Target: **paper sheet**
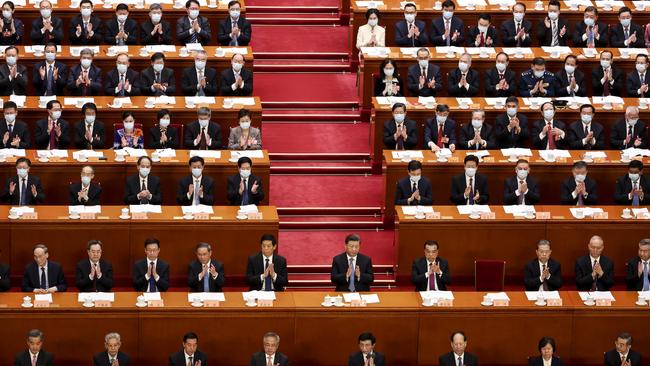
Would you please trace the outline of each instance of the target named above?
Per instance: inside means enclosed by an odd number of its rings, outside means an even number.
[[[593,6],[594,4],[589,0],[565,0],[564,2],[568,8],[569,6],[570,8],[571,4],[576,4],[580,6]]]
[[[595,2],[597,7],[601,8],[604,7],[605,4],[607,4],[611,7],[622,7],[626,6],[624,2],[623,1],[611,0],[596,0]]]
[[[24,107],[24,105],[26,101],[26,96],[24,95],[11,95],[9,98],[9,100],[15,102],[18,108]]]
[[[46,103],[52,100],[57,100],[57,96],[55,95],[51,95],[53,96],[39,96],[39,104],[42,103],[48,104]]]
[[[165,149],[156,149],[155,152],[159,157],[164,158],[171,158],[176,157],[176,151],[175,149],[167,148]]]
[[[591,292],[579,292],[579,294],[580,298],[584,301],[586,301],[588,297],[590,297],[594,300],[604,299],[606,300],[615,301],[615,299],[610,291],[595,291]]]
[[[423,300],[426,298],[439,299],[450,300],[454,300],[454,296],[452,291],[419,291],[420,295]]]
[[[552,100],[551,98],[539,97],[536,97],[532,98],[522,98],[526,106],[531,106],[532,104],[532,100],[534,99],[536,103],[537,106],[541,106],[543,104],[547,102],[551,102]]]
[[[46,301],[50,303],[51,303],[53,302],[53,298],[51,293],[46,293],[48,294],[35,294],[35,301]]]
[[[255,290],[255,291],[246,292],[242,292],[242,294],[244,301],[248,301],[250,298],[262,300],[276,300],[276,296],[274,291],[259,291]]]
[[[392,151],[392,155],[393,159],[424,159],[424,157],[422,151],[418,150],[406,150],[402,151]]]
[[[101,212],[101,206],[99,205],[90,206],[78,205],[74,205],[72,206],[68,206],[69,215],[70,214],[74,214],[89,213],[100,214]]]
[[[424,105],[428,104],[429,103],[435,103],[436,101],[435,97],[432,96],[428,97],[419,96],[418,99],[418,103]]]
[[[238,105],[251,106],[255,105],[255,99],[251,97],[245,97],[243,98],[224,98],[224,103],[229,100],[234,106],[234,104]]]
[[[197,156],[204,158],[208,158],[219,159],[221,158],[221,151],[207,150],[190,150],[189,155],[190,157]]]
[[[401,47],[400,49],[400,53],[403,53],[401,54],[411,56],[415,57],[416,54],[419,49],[418,47]]]
[[[244,213],[255,213],[259,212],[258,207],[254,204],[249,204],[251,205],[240,206],[239,211],[241,211]]]
[[[607,158],[607,156],[605,152],[603,151],[586,151],[584,154],[584,156],[590,158],[590,159],[594,159]]]
[[[146,302],[147,301],[153,301],[162,300],[160,292],[156,292],[150,293],[146,292],[142,294],[144,297]]]
[[[195,105],[196,104],[216,104],[216,100],[215,97],[199,97],[193,96],[191,97],[185,97],[185,103],[187,106],[188,102],[189,101],[193,101]]]
[[[485,295],[493,301],[496,300],[501,300],[510,301],[509,297],[508,296],[505,292],[499,292],[497,293],[488,293]]]
[[[436,46],[435,48],[435,52],[441,54],[446,54],[450,52],[457,53],[461,53],[461,54],[465,52],[465,48],[464,47],[452,46]]]
[[[130,156],[133,157],[138,158],[142,156],[148,156],[147,151],[148,150],[142,149],[137,149],[129,147],[126,147],[121,150],[125,152]]]
[[[532,157],[533,156],[532,151],[531,149],[525,148],[507,148],[505,149],[501,149],[501,152],[504,157],[517,156],[528,156]]]
[[[225,297],[224,293],[220,292],[202,292],[198,293],[189,293],[187,294],[188,302],[192,303],[195,299],[199,299],[201,301],[209,300],[216,301],[225,302]]]
[[[479,6],[486,6],[487,4],[485,0],[457,0],[458,5],[461,7],[466,7],[470,5]]]
[[[504,205],[503,208],[505,213],[507,214],[511,214],[516,217],[521,217],[525,216],[529,213],[535,213],[535,207],[531,205]]]
[[[466,104],[466,105],[470,105],[474,104],[472,98],[456,98],[458,106],[459,105]]]
[[[162,213],[162,209],[161,205],[142,204],[144,205],[130,205],[129,208],[132,213]]]
[[[73,154],[73,159],[77,160],[79,159],[79,155],[82,154],[87,158],[91,157],[96,158],[100,158],[104,156],[103,152],[101,151],[87,150],[82,150],[78,151],[74,151]]]
[[[390,48],[388,47],[362,47],[361,50],[362,53],[372,57],[387,57],[390,53]]]
[[[80,98],[68,97],[64,97],[64,105],[76,105],[78,100],[82,101],[83,104],[88,103],[95,103],[95,101],[93,97]]]
[[[525,291],[526,296],[529,301],[536,301],[538,296],[542,295],[545,300],[552,299],[561,299],[560,295],[558,291]]]
[[[200,204],[201,205],[191,206],[182,206],[182,210],[183,214],[188,214],[188,213],[192,214],[197,213],[204,213],[213,214],[214,212],[213,207],[211,206]]]
[[[362,296],[361,294],[361,299],[367,303],[365,304],[376,304],[380,303],[380,302],[378,294],[363,294]]]
[[[478,157],[481,158],[488,156],[490,156],[490,152],[487,150],[479,150],[475,151],[466,151],[466,155],[473,155]]]
[[[572,207],[571,206],[570,211],[574,218],[579,218],[575,215],[578,210],[582,210],[583,213],[585,217],[590,217],[594,215],[594,213],[599,213],[605,211],[601,208],[583,207]]]
[[[488,213],[492,212],[489,206],[490,205],[458,205],[457,208],[458,212],[462,215],[466,215],[474,213]]]
[[[7,157],[8,156],[21,157],[25,157],[26,155],[25,149],[6,148],[4,149],[0,149],[0,155]]]
[[[32,207],[25,206],[22,206],[18,207],[11,207],[10,211],[11,210],[16,210],[18,213],[18,215],[21,215],[25,213],[34,213],[35,211],[36,210]]]
[[[97,301],[105,301],[114,302],[115,300],[114,298],[115,294],[110,292],[82,292],[78,293],[78,302],[85,302],[86,299],[90,298],[92,302]]]
[[[559,97],[554,99],[557,100],[564,100],[570,103],[574,103],[578,105],[587,104],[591,104],[590,98],[588,97],[581,97],[577,96],[573,97],[567,96],[569,97]]]
[[[70,54],[74,56],[79,56],[81,51],[87,48],[88,48],[93,51],[93,53],[96,57],[100,52],[100,47],[98,46],[70,46],[69,49]]]
[[[164,53],[171,53],[176,52],[176,46],[174,45],[147,45],[146,48],[149,53],[161,52]]]
[[[389,105],[391,106],[396,103],[401,103],[406,104],[406,102],[407,102],[405,97],[377,97],[376,99],[379,104],[382,105]]]
[[[496,49],[493,47],[467,47],[466,50],[470,55],[479,55],[483,52],[489,55],[497,54],[496,53]]]
[[[204,50],[204,49],[201,43],[186,43],[185,47],[186,47],[189,52],[194,51],[199,51]]]
[[[264,154],[263,150],[246,150],[244,151],[231,151],[231,159],[238,159],[241,157],[248,157],[252,159],[260,159],[264,158]]]
[[[346,302],[348,303],[354,300],[358,300],[359,301],[361,300],[361,296],[360,294],[355,292],[356,293],[343,293],[344,302]]]
[[[625,104],[624,100],[620,97],[616,96],[609,96],[605,97],[597,96],[593,96],[592,98],[593,104],[604,104],[608,103],[613,104]]]
[[[550,53],[557,52],[561,54],[571,54],[572,51],[570,47],[566,46],[554,46],[556,47],[550,46],[543,46],[541,47],[543,51],[550,54]]]
[[[510,56],[515,54],[520,53],[524,55],[532,55],[533,53],[532,49],[528,47],[524,47],[514,48],[505,47],[501,50]]]
[[[401,206],[404,215],[408,215],[413,216],[418,212],[427,213],[433,213],[434,211],[432,206]]]
[[[505,105],[506,101],[507,98],[503,97],[504,98],[493,97],[495,98],[486,98],[488,97],[484,98],[485,102],[490,106],[495,106],[498,100],[499,101],[500,101],[502,105]]]
[[[61,150],[56,149],[52,150],[37,150],[37,155],[39,158],[42,157],[47,157],[68,158],[68,151],[66,150]]]
[[[538,152],[541,158],[547,161],[551,161],[555,159],[556,158],[571,158],[571,153],[567,150],[561,150],[558,149],[554,150],[539,150]]]
[[[629,157],[641,156],[646,157],[650,156],[650,149],[630,148],[621,151],[622,155],[625,155]]]

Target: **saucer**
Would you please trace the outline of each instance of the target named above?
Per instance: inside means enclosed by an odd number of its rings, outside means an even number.
[[[480,214],[470,214],[469,217],[471,219],[478,219],[480,218]]]
[[[49,159],[45,158],[39,158],[38,161],[42,163],[46,163],[49,162]]]
[[[92,303],[85,303],[85,301],[82,305],[82,306],[87,308],[91,308],[95,306],[95,304],[91,302]]]
[[[23,303],[20,305],[24,308],[29,308],[33,307],[33,302],[32,304],[31,302],[27,304]]]
[[[516,158],[508,158],[508,162],[513,162],[513,163],[518,161],[519,159],[515,157]]]
[[[546,302],[537,302],[537,300],[534,304],[537,306],[546,306]]]
[[[595,301],[584,301],[584,303],[583,301],[584,305],[588,306],[592,306],[595,305]]]
[[[183,219],[188,220],[193,220],[194,218],[194,216],[190,215],[191,216],[185,215],[184,214]]]
[[[641,302],[637,301],[634,303],[639,306],[646,306],[649,304],[645,301]]]
[[[80,219],[81,216],[78,214],[70,214],[68,217],[71,219],[76,220],[76,219]]]
[[[427,304],[423,302],[422,301],[422,306],[427,307],[432,307],[436,304],[433,303],[429,304]]]
[[[135,305],[138,307],[143,308],[148,306],[148,304],[146,303],[139,303],[137,301]]]
[[[201,302],[192,302],[191,305],[193,307],[202,307],[205,305]]]
[[[420,215],[417,214],[413,217],[416,219],[424,219],[426,216],[424,214],[420,214]]]
[[[186,108],[190,108],[191,109],[196,108],[196,105],[192,105],[192,106],[186,104],[185,107]]]
[[[448,162],[448,159],[442,158],[443,159],[439,158],[438,157],[437,162],[439,162],[443,163]]]
[[[232,109],[233,107],[232,103],[230,106],[228,106],[225,104],[223,104],[223,108],[226,109]]]
[[[120,158],[116,157],[115,160],[117,162],[124,162],[126,159],[122,157],[123,158]]]
[[[523,216],[527,219],[533,219],[537,216],[534,214],[531,214]]]
[[[120,215],[119,218],[125,220],[130,218],[130,216],[128,215]]]
[[[238,215],[235,217],[239,220],[244,220],[248,219],[248,216],[244,215]]]
[[[14,220],[19,218],[20,217],[19,215],[11,216],[13,215],[8,215],[8,218]]]
[[[491,302],[481,302],[480,304],[483,306],[491,306],[494,304]]]
[[[88,160],[87,158],[83,158],[82,160],[81,158],[76,160],[79,162],[87,162]]]
[[[337,307],[343,307],[346,305],[343,303],[339,303],[341,304],[334,303],[334,306]]]
[[[208,4],[208,8],[209,8],[213,9],[218,8],[218,4]]]
[[[248,307],[256,307],[259,305],[256,303],[250,303],[247,302],[244,304]]]
[[[621,218],[626,219],[630,219],[634,217],[633,215],[623,215],[622,213]]]
[[[330,302],[323,302],[322,301],[321,306],[326,307],[330,307],[334,305]]]
[[[144,107],[148,109],[151,109],[155,107],[155,104],[149,106],[145,104]]]

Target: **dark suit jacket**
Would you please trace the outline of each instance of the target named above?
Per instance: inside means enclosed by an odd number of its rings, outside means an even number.
[[[131,90],[130,92],[125,89],[125,96],[136,96],[141,95],[141,87],[140,80],[141,82],[140,74],[131,68],[128,68],[125,77],[131,86]],[[119,85],[119,75],[118,70],[114,68],[107,73],[106,79],[105,94],[109,96],[118,96],[118,93],[115,92],[115,88]]]
[[[643,276],[638,276],[638,265],[641,261],[640,257],[636,256],[628,261],[626,264],[626,271],[627,273],[626,278],[627,290],[632,291],[641,291],[643,288]],[[650,281],[650,270],[648,277]]]
[[[50,140],[50,136],[47,131],[48,127],[48,119],[46,118],[37,121],[36,124],[35,139],[36,147],[39,149],[47,149]],[[59,149],[66,149],[70,143],[69,134],[69,123],[61,118],[57,119],[57,123],[61,128],[61,135],[58,139],[55,146]]]
[[[104,30],[104,43],[108,45],[117,45],[116,37],[119,32],[117,17],[113,15],[112,19],[106,21]],[[128,37],[125,41],[125,45],[134,45],[138,44],[138,25],[137,21],[129,17],[124,24],[124,31]]]
[[[517,176],[511,176],[504,181],[504,197],[503,199],[504,205],[514,205],[518,204],[518,197],[515,192],[518,188],[518,182],[519,180]],[[533,205],[537,204],[540,200],[539,186],[536,180],[533,177],[529,176],[525,179],[528,186],[528,191],[524,196],[524,200],[525,204],[529,205]]]
[[[98,353],[94,355],[93,360],[93,366],[111,366],[109,357],[107,352],[103,351]],[[127,366],[131,365],[131,361],[129,356],[125,353],[118,351],[117,360],[120,366]]]
[[[362,352],[356,352],[349,355],[348,366],[365,366],[365,361],[364,356]],[[373,352],[374,356],[374,366],[385,366],[386,363],[384,354],[377,352]]]
[[[650,92],[647,92],[639,94],[637,92],[639,88],[640,88],[642,84],[650,84],[650,71],[646,70],[645,77],[643,81],[640,80],[639,74],[636,70],[627,74],[626,82],[626,86],[628,97],[646,97],[650,96]]]
[[[551,27],[546,27],[544,19],[541,19],[538,24],[537,31],[537,37],[539,46],[551,46],[553,36]],[[570,26],[567,20],[563,17],[559,17],[557,20],[558,24],[557,28],[558,36],[558,40],[559,46],[566,46],[567,42],[570,38],[571,34],[570,30]],[[560,33],[563,27],[566,27],[566,31],[564,35],[560,37]]]
[[[616,182],[616,188],[615,192],[614,197],[616,204],[623,205],[632,205],[632,199],[630,199],[628,195],[632,190],[632,182],[628,175],[626,174],[618,178]],[[644,193],[643,200],[639,200],[640,205],[650,205],[650,179],[643,175],[640,176],[639,185]]]
[[[27,205],[31,205],[42,204],[46,198],[39,178],[35,175],[29,174],[27,178],[27,191],[25,196]],[[19,177],[15,175],[8,178],[2,196],[2,201],[7,202],[11,205],[18,205],[20,200],[19,185]],[[13,194],[9,194],[9,187],[12,182],[16,184]],[[33,184],[36,188],[37,194],[35,197],[31,191],[31,187]]]
[[[467,185],[465,179],[465,175],[463,174],[452,177],[452,183],[450,199],[451,202],[456,205],[466,205],[467,200],[464,196],[464,192]],[[488,204],[489,198],[488,182],[485,176],[477,173],[474,177],[474,189],[480,193],[479,201],[475,201],[475,204]]]
[[[43,27],[43,18],[39,15],[32,23],[32,28],[30,33],[30,37],[33,44],[40,45],[44,45],[50,42],[52,42],[58,45],[62,43],[64,36],[63,26],[63,22],[60,17],[52,16],[50,18],[53,29],[48,35],[47,40],[45,34],[40,31]]]
[[[604,355],[604,366],[621,366],[622,363],[620,354],[614,349],[607,351]],[[630,349],[627,355],[627,361],[630,361],[630,366],[640,366],[642,362],[641,354],[634,350],[635,349]]]
[[[600,150],[605,149],[605,140],[604,127],[599,123],[592,121],[590,125],[590,129],[593,133],[596,142],[592,145],[588,144],[583,146],[582,138],[586,137],[583,125],[581,121],[576,121],[570,125],[567,131],[566,138],[568,140],[569,148],[575,150]]]
[[[133,286],[136,291],[146,292],[149,286],[148,280],[145,277],[149,269],[149,260],[146,258],[136,261],[133,267]],[[169,286],[169,264],[159,258],[156,262],[156,273],[158,274],[159,278],[156,284],[157,289],[162,292],[168,291]]]
[[[439,366],[456,366],[458,356],[453,352],[449,352],[439,357]],[[470,353],[465,352],[463,356],[463,366],[476,366],[478,361],[476,356]]]
[[[9,290],[11,285],[10,280],[10,267],[6,264],[0,263],[0,292],[3,292]]]
[[[249,364],[251,366],[266,366],[266,356],[265,352],[256,352],[252,357]],[[289,360],[287,356],[277,351],[274,356],[274,365],[285,366],[289,366]]]
[[[431,62],[429,62],[427,69],[427,76],[425,84],[422,89],[419,89],[419,79],[421,75],[421,67],[417,64],[410,66],[408,70],[407,80],[409,93],[413,96],[435,96],[437,92],[442,89],[442,79],[439,67]],[[428,83],[432,78],[436,80],[433,88],[429,88]]]
[[[91,144],[85,137],[86,128],[85,125],[85,119],[77,122],[74,126],[74,143],[76,148],[81,149],[100,149],[104,147],[105,139],[105,134],[104,123],[98,120],[93,123],[93,131],[92,129],[93,140]]]
[[[415,291],[426,291],[427,289],[429,279],[425,276],[429,270],[427,257],[421,257],[421,258],[414,260],[412,266],[412,281],[415,286]],[[436,261],[442,273],[441,275],[435,274],[436,281],[439,291],[447,291],[447,285],[451,285],[451,278],[447,260],[437,257]]]
[[[190,43],[191,37],[190,33],[191,25],[188,14],[177,20],[176,27],[176,34],[177,42],[181,44],[185,44]],[[211,37],[211,33],[210,22],[206,17],[199,15],[196,19],[199,23],[201,31],[198,35],[198,42],[205,46],[209,43]]]
[[[623,48],[627,47],[634,48],[645,48],[644,33],[644,27],[643,27],[636,23],[632,22],[629,27],[629,35],[636,33],[637,40],[627,46],[624,45],[625,37],[624,30],[622,25],[620,22],[616,22],[616,24],[610,24],[610,47]]]
[[[184,206],[191,205],[193,201],[193,193],[188,200],[187,195],[190,183],[191,185],[195,180],[193,176],[188,175],[181,178],[179,185],[177,197],[176,201],[180,205]],[[201,185],[203,188],[203,198],[200,198],[200,203],[206,205],[212,206],[214,203],[214,194],[213,196],[214,180],[210,177],[202,174],[201,181]]]
[[[373,78],[374,92],[373,96],[383,96],[386,86],[383,79],[378,76]],[[399,87],[399,89],[396,94],[393,94],[393,96],[404,96],[405,88],[402,78],[399,74],[394,74],[392,81],[392,85],[395,85]]]
[[[252,32],[251,23],[244,18],[241,14],[237,21],[237,26],[241,32],[237,38],[237,46],[248,46],[251,39]],[[232,32],[232,20],[228,15],[227,19],[219,21],[219,28],[217,37],[219,45],[224,46],[229,46],[231,41],[230,33]]]
[[[53,354],[42,349],[38,354],[36,365],[39,366],[54,366],[54,359]],[[31,354],[30,354],[29,350],[24,350],[16,355],[14,361],[14,366],[32,366]]]
[[[139,174],[128,176],[126,181],[124,201],[127,204],[140,204],[140,200],[136,197],[141,191],[141,179]],[[160,186],[160,178],[151,174],[147,176],[147,188],[152,196],[151,200],[147,203],[157,205],[162,203],[161,191]]]
[[[624,82],[624,74],[622,70],[618,68],[612,66],[612,77],[614,80],[613,84],[611,84],[609,89],[610,95],[617,96],[623,96]],[[603,84],[601,82],[604,76],[604,72],[602,66],[598,66],[592,69],[592,96],[603,96],[604,90]]]
[[[261,252],[248,257],[246,273],[246,281],[251,291],[256,290],[262,290],[263,284],[260,277],[264,272],[265,262],[262,253]],[[286,258],[275,253],[274,252],[272,259],[274,270],[277,276],[273,284],[274,291],[284,291],[285,286],[288,284],[288,275]]]
[[[463,46],[465,42],[464,33],[465,33],[465,29],[463,20],[456,16],[453,16],[450,22],[450,46]],[[445,26],[443,16],[438,16],[432,20],[432,24],[430,32],[430,39],[433,46],[446,46],[447,39],[443,40],[442,38],[445,33]],[[456,31],[460,33],[454,42],[451,38]]]
[[[169,356],[168,366],[187,366],[185,360],[184,351],[182,350]],[[208,359],[207,354],[197,350],[194,354],[194,362],[201,361],[201,366],[208,366]]]
[[[89,70],[89,77],[91,85],[87,87],[88,96],[96,96],[101,95],[103,87],[102,80],[102,73],[100,68],[92,64]],[[71,96],[83,96],[83,85],[76,86],[76,81],[81,73],[81,68],[80,64],[78,64],[71,69],[67,80],[67,87],[70,92]]]
[[[527,116],[519,112],[515,115],[518,119],[521,130],[519,134],[515,134],[514,130],[508,131],[508,126],[510,123],[510,119],[507,113],[498,114],[496,118],[495,132],[498,148],[505,148],[522,147],[526,146],[526,142],[529,137]]]
[[[19,19],[15,18],[15,16],[11,16],[14,23],[15,31],[16,32],[6,38],[3,34],[0,34],[0,45],[18,45],[22,44],[24,33],[24,23]],[[3,27],[2,31],[10,30],[10,23],[6,22]]]
[[[468,47],[475,47],[480,47],[480,44],[477,46],[476,41],[477,36],[479,36],[480,32],[477,25],[475,25],[470,27],[467,34],[467,38],[466,42]],[[491,38],[492,42],[491,46],[485,45],[483,47],[493,47],[497,45],[497,39],[498,37],[496,28],[492,25],[490,25],[487,31],[484,35],[484,42],[487,42],[487,38]]]
[[[548,134],[546,134],[541,140],[539,136],[541,132],[546,124],[545,120],[538,120],[533,123],[530,134],[531,133],[533,145],[535,149],[544,150],[546,149],[548,141]],[[565,131],[565,139],[556,140],[555,143],[557,149],[565,149],[568,145],[568,133],[566,130],[566,125],[562,121],[554,119],[553,122],[553,127]]]
[[[572,176],[564,181],[561,188],[561,204],[566,205],[576,205],[578,201],[578,196],[574,199],[571,194],[576,188],[575,178]],[[588,195],[583,201],[585,205],[590,205],[597,204],[597,185],[595,181],[588,176],[587,176],[584,182]]]
[[[459,143],[457,147],[460,149],[468,149],[472,150],[476,149],[476,145],[472,145],[471,147],[468,147],[468,143],[475,137],[475,130],[471,123],[468,123],[461,125]],[[493,128],[488,124],[484,122],[481,128],[480,133],[481,138],[487,142],[487,145],[484,147],[479,147],[479,149],[496,149],[496,141]]]
[[[578,258],[575,265],[576,281],[577,291],[590,291],[594,280],[592,276],[592,261],[590,255],[586,255]],[[614,264],[612,260],[605,256],[601,255],[599,259],[599,263],[603,271],[603,275],[595,280],[597,291],[609,291],[614,284]]]
[[[384,123],[383,134],[383,139],[384,145],[386,149],[395,149],[397,143],[394,138],[397,128],[394,118],[392,118]],[[410,119],[406,118],[403,123],[405,125],[407,132],[407,139],[404,140],[404,149],[413,149],[417,147],[418,141],[417,130],[417,126],[416,122]]]
[[[530,357],[528,360],[528,366],[544,366],[544,364],[543,360],[541,356],[538,356],[534,357]],[[551,362],[551,366],[564,366],[564,364],[561,358],[554,356],[553,355]]]
[[[198,276],[202,271],[202,264],[195,260],[188,265],[188,284],[191,292],[203,292],[203,281],[199,281]],[[218,274],[217,278],[215,280],[210,273],[208,273],[209,279],[210,292],[222,292],[222,287],[225,280],[224,267],[222,263],[212,258],[210,264],[214,266]]]
[[[158,96],[162,95],[166,95],[171,96],[176,94],[176,84],[173,69],[166,67],[161,71],[160,80],[161,85],[167,84],[167,88],[165,92],[160,91],[156,89],[154,93],[150,87],[155,83],[155,72],[151,66],[142,71],[140,74],[141,79],[140,86],[140,90],[142,95]]]
[[[113,286],[113,273],[112,264],[100,258],[99,265],[102,274],[101,278],[96,279],[96,287],[94,286],[93,281],[89,277],[91,270],[91,266],[90,262],[87,258],[78,262],[76,268],[76,286],[80,292],[92,292],[96,291],[101,292],[110,292]]]
[[[162,135],[161,130],[159,126],[155,126],[150,129],[150,136],[151,138],[150,147],[156,149],[167,148],[171,148],[175,149],[179,148],[181,143],[179,134],[178,130],[170,125],[166,130],[167,142],[163,145],[160,141]]]
[[[461,87],[458,85],[462,77],[461,70],[457,68],[448,73],[448,92],[449,96],[458,97],[467,97],[476,96],[479,92],[479,72],[471,68],[467,72],[466,78],[468,85],[469,83],[469,88]]]
[[[198,90],[197,86],[198,82],[197,77],[197,71],[195,67],[184,68],[181,82],[183,95],[190,96],[195,96]],[[205,96],[216,96],[218,92],[218,83],[216,78],[217,74],[216,69],[205,67],[203,74],[206,81],[206,85],[204,89]]]
[[[587,40],[583,41],[582,37],[587,27],[584,21],[579,21],[581,22],[576,23],[573,33],[573,47],[587,47]],[[596,47],[607,47],[609,41],[608,30],[608,26],[603,22],[598,21],[597,24],[598,28],[598,32],[600,35],[599,39],[594,38],[594,42]]]
[[[425,124],[424,139],[424,149],[429,149],[429,142],[434,142],[432,143],[437,144],[438,138],[438,126],[436,118],[428,119]],[[449,137],[449,142],[444,144],[444,147],[448,147],[452,144],[456,145],[456,122],[448,116],[444,124],[443,129],[444,136]]]
[[[100,205],[100,202],[102,190],[101,185],[91,182],[89,187],[88,194],[88,201],[80,201],[78,198],[78,194],[81,190],[82,182],[77,182],[69,185],[69,205],[85,205],[89,206]]]
[[[610,131],[610,144],[612,149],[623,150],[634,146],[634,141],[638,138],[640,138],[642,142],[639,148],[645,149],[648,145],[648,136],[646,126],[644,122],[639,119],[632,130],[632,137],[629,143],[625,143],[628,128],[625,120],[623,117],[613,125]]]
[[[412,183],[409,177],[401,178],[397,183],[395,197],[395,205],[408,205],[408,199],[412,194]],[[417,186],[420,193],[420,201],[415,200],[410,203],[413,205],[433,205],[433,199],[431,182],[426,177],[422,177],[418,183]]]
[[[563,69],[555,74],[555,82],[554,86],[555,90],[555,97],[564,97],[572,95],[566,89],[569,85],[568,75],[564,69]],[[584,75],[581,71],[576,68],[574,72],[575,82],[579,89],[575,92],[575,96],[587,96],[587,90],[584,83]]]
[[[201,132],[201,128],[198,121],[193,121],[185,126],[184,141],[184,147],[187,149],[198,149],[198,145],[194,146],[194,140],[198,137]],[[219,150],[222,146],[222,138],[220,125],[211,121],[208,125],[208,135],[211,139],[211,143],[206,147],[210,150]]]
[[[54,68],[58,70],[58,79],[53,82],[53,89],[54,95],[60,96],[64,95],[64,89],[67,83],[68,72],[68,68],[64,63],[55,60],[54,64]],[[46,95],[47,87],[47,83],[46,79],[41,79],[40,72],[40,67],[46,67],[46,61],[41,61],[34,66],[33,71],[33,84],[37,95],[42,96]]]
[[[504,73],[504,78],[508,84],[508,90],[496,90],[496,85],[500,82],[499,73],[495,66],[485,72],[485,92],[487,97],[507,97],[516,94],[516,73],[507,67]]]
[[[263,202],[265,195],[261,178],[253,175],[251,175],[247,181],[247,187],[245,188],[248,192],[249,204],[259,205],[262,200]],[[242,197],[239,193],[240,182],[243,180],[238,173],[228,177],[227,196],[231,205],[238,206],[242,204]],[[257,193],[252,193],[251,189],[256,181],[258,185]]]
[[[527,264],[524,269],[524,282],[526,291],[538,291],[542,283],[540,279],[541,272],[540,271],[539,260],[536,258]],[[547,267],[550,273],[550,277],[547,281],[549,291],[554,291],[559,289],[562,287],[561,266],[559,262],[551,258],[547,261]]]
[[[79,13],[78,15],[71,19],[70,26],[68,33],[70,42],[73,45],[100,45],[103,41],[103,32],[104,32],[101,19],[95,15],[91,15],[90,19],[90,23],[92,24],[93,33],[92,37],[88,39],[86,36],[86,30],[84,29],[82,17]],[[81,25],[82,31],[79,37],[77,37],[76,32],[77,25]]]
[[[40,288],[40,270],[35,261],[31,261],[25,268],[22,284],[21,288],[23,292],[33,292],[34,289]],[[47,265],[47,269],[48,283],[49,287],[57,287],[57,291],[66,291],[67,287],[62,267],[58,263],[48,260]]]
[[[358,253],[354,264],[360,268],[360,278],[354,277],[355,292],[370,291],[370,286],[374,281],[374,277],[371,258],[363,254]],[[331,282],[337,286],[335,291],[342,292],[348,292],[349,284],[346,275],[349,265],[345,251],[344,253],[334,256],[332,263]],[[352,272],[354,273],[354,268]]]
[[[501,25],[500,29],[501,33],[501,41],[505,47],[514,47],[517,45],[517,41],[515,39],[516,31],[516,27],[514,19],[510,19],[500,24]],[[523,27],[525,32],[528,36],[523,39],[520,43],[521,47],[527,47],[531,46],[532,40],[532,26],[531,22],[524,18],[521,22],[521,26]]]
[[[221,93],[219,93],[223,96],[251,96],[253,89],[253,72],[248,69],[242,68],[240,71],[240,76],[242,77],[244,84],[243,88],[238,88],[233,91],[231,85],[235,83],[235,77],[234,72],[232,68],[228,68],[222,71],[220,79]]]
[[[397,46],[408,47],[418,47],[425,46],[428,42],[428,37],[426,33],[426,26],[425,22],[417,19],[415,21],[415,25],[418,29],[420,33],[417,38],[408,38],[409,33],[407,24],[406,20],[398,21],[395,25],[395,43]]]
[[[152,37],[151,33],[153,30],[154,26],[151,19],[147,19],[144,23],[141,23],[140,29],[141,33],[140,38],[140,44],[147,45],[160,45],[173,44],[172,33],[171,27],[170,23],[164,20],[161,20],[163,34],[156,33]]]
[[[4,96],[8,96],[12,94],[21,95],[26,95],[26,88],[28,81],[28,73],[27,68],[23,65],[17,63],[17,77],[10,80],[9,77],[10,72],[7,64],[3,63],[0,67],[0,94]]]
[[[13,129],[6,144],[2,144],[2,138],[0,138],[0,145],[3,148],[12,148],[11,143],[14,137],[16,136],[20,137],[20,142],[18,148],[23,149],[27,149],[31,147],[30,140],[30,132],[28,127],[26,123],[20,120],[15,120]],[[5,119],[0,119],[0,137],[3,137],[5,133],[9,131],[7,124]]]

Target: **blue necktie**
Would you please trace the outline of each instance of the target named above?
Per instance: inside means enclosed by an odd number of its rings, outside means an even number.
[[[195,32],[191,34],[190,39],[190,43],[197,43],[198,41],[198,34]],[[190,24],[190,28],[192,28],[192,25],[193,21],[188,18],[188,20]],[[197,19],[194,21],[198,21],[198,17]]]
[[[648,262],[646,261],[643,266],[643,285],[642,290],[645,291],[650,291],[650,282],[648,276]]]
[[[157,292],[156,283],[155,279],[153,275],[154,262],[152,260],[150,263],[151,269],[149,281],[149,292]]]
[[[46,85],[46,95],[49,96],[54,95],[53,86],[53,68],[50,64],[50,66],[47,66],[47,71],[46,80],[47,78]]]
[[[249,204],[249,195],[248,190],[247,179],[244,179],[243,183],[244,185],[244,190],[242,193],[242,198],[241,205],[245,205],[244,206]],[[268,267],[268,262],[267,265]]]
[[[355,275],[354,260],[355,259],[351,258],[349,260],[349,268],[351,268],[351,274],[349,278],[349,286],[348,288],[350,292],[355,292]]]
[[[119,82],[121,83],[121,87],[118,94],[120,97],[124,97],[125,95],[125,79],[124,75],[120,75],[119,78]]]
[[[237,37],[233,37],[235,38],[231,38],[231,40],[229,44],[229,46],[238,46],[238,42]],[[231,31],[233,25],[237,25],[236,21],[235,23],[231,23]]]
[[[209,282],[210,274],[209,271],[203,279],[203,291],[206,292],[210,292],[210,284]]]
[[[265,277],[264,286],[264,290],[267,291],[273,291],[272,286],[272,279],[271,275],[269,275]],[[269,259],[270,258],[266,258],[265,268],[265,272],[267,270],[270,264]]]

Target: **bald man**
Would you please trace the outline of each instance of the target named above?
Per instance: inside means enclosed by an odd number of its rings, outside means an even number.
[[[588,246],[589,254],[581,257],[576,261],[575,269],[576,277],[576,284],[578,291],[609,291],[614,284],[614,264],[612,260],[602,255],[604,248],[604,241],[600,236],[594,235],[590,240]]]

